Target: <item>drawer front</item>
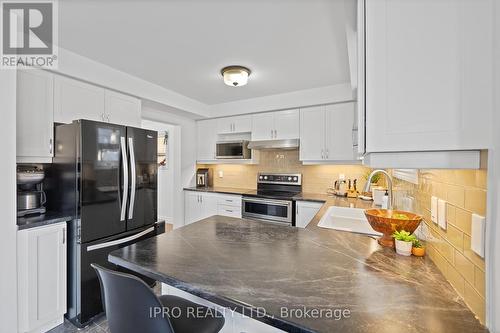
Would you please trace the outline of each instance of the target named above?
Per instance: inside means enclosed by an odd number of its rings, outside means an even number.
[[[218,198],[218,204],[221,205],[225,205],[239,207],[241,208],[242,200],[241,196],[231,195],[219,195]]]
[[[218,207],[218,215],[226,216],[230,217],[241,218],[241,206],[237,206],[223,205],[219,204]]]

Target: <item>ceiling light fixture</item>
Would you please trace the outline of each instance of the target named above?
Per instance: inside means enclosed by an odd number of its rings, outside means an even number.
[[[248,78],[251,73],[250,69],[242,66],[229,66],[222,68],[221,73],[224,79],[224,83],[229,86],[237,87],[246,85],[248,81]]]

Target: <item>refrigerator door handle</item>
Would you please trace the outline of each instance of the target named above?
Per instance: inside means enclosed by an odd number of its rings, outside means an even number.
[[[128,219],[132,219],[133,217],[133,213],[135,201],[136,183],[136,165],[135,160],[134,143],[133,138],[129,137],[128,139],[131,169],[131,192],[129,206],[129,212]]]
[[[155,227],[151,227],[139,233],[120,239],[103,243],[92,245],[87,247],[87,252],[88,252],[108,247],[119,245],[139,238],[155,230]]]
[[[124,221],[126,216],[126,204],[128,200],[128,181],[129,177],[128,172],[128,163],[126,147],[126,142],[125,137],[121,137],[121,147],[122,157],[123,179],[123,190],[121,210],[120,221]]]

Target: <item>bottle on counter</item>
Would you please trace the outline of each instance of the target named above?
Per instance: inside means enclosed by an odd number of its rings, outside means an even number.
[[[388,190],[386,190],[382,199],[382,203],[381,208],[383,209],[387,209],[388,207],[389,196],[388,195]]]

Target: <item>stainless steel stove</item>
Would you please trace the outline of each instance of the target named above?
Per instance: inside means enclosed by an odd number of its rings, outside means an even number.
[[[246,218],[251,218],[281,223],[289,225],[294,225],[295,221],[295,203],[293,198],[302,192],[302,174],[296,174],[259,173],[257,179],[257,190],[245,193],[242,202],[242,216]]]

